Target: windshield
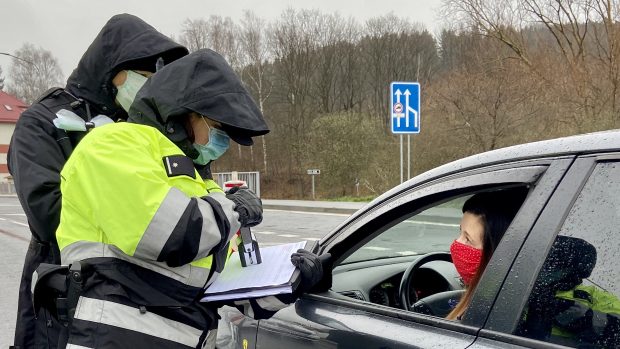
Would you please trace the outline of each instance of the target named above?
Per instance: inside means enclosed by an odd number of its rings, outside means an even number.
[[[423,254],[431,252],[449,252],[449,245],[458,237],[460,220],[462,215],[461,208],[469,196],[457,198],[425,210],[418,214],[407,218],[379,235],[356,251],[343,261],[343,264],[369,260]]]

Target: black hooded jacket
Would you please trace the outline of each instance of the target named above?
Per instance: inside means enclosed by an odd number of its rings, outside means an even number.
[[[55,241],[54,233],[58,224],[60,199],[59,173],[66,160],[62,150],[56,140],[61,136],[51,121],[56,117],[55,112],[63,108],[71,110],[83,117],[87,117],[86,105],[88,105],[92,116],[102,114],[114,117],[122,116],[124,111],[115,104],[116,91],[111,82],[112,78],[122,69],[130,69],[154,71],[155,61],[162,56],[165,62],[170,62],[187,54],[187,49],[171,40],[137,17],[126,14],[114,16],[107,22],[81,59],[78,65],[69,78],[64,92],[57,90],[41,98],[23,113],[17,123],[10,145],[8,155],[8,164],[9,170],[14,179],[18,196],[27,216],[32,233],[40,241],[46,242]],[[82,98],[84,102],[75,107],[69,105]]]
[[[231,139],[242,145],[249,145],[253,143],[251,137],[267,134],[269,129],[257,105],[235,72],[222,56],[210,49],[202,49],[194,52],[168,65],[149,78],[139,92],[129,111],[128,121],[152,126],[157,128],[183,150],[190,158],[196,158],[198,155],[191,143],[179,117],[194,112],[220,123]]]
[[[16,125],[10,144],[7,156],[9,171],[13,177],[18,197],[27,217],[32,236],[31,244],[26,256],[21,282],[15,338],[15,348],[48,348],[47,343],[53,343],[53,339],[40,341],[35,334],[34,314],[32,308],[30,286],[33,271],[42,263],[61,263],[55,237],[55,232],[59,223],[61,198],[60,185],[60,172],[72,149],[83,135],[57,129],[53,123],[56,112],[62,109],[70,110],[85,119],[101,114],[117,119],[127,115],[115,103],[116,91],[110,80],[121,70],[128,69],[154,71],[157,59],[161,57],[166,64],[189,53],[186,48],[176,43],[137,17],[127,14],[111,17],[82,57],[77,67],[68,79],[66,89],[55,88],[48,91],[36,102],[23,112]],[[49,336],[53,329],[48,328],[43,330]]]

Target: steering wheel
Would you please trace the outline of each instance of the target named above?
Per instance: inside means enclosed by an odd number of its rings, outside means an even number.
[[[452,262],[451,254],[446,252],[431,252],[420,257],[407,268],[402,277],[399,289],[399,298],[405,310],[409,311],[413,310],[413,304],[418,301],[417,296],[415,292],[410,292],[412,280],[413,280],[414,276],[421,266],[432,261],[443,261]],[[413,299],[410,298],[412,293]]]

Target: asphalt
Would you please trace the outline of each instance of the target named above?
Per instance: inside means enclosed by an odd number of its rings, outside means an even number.
[[[263,209],[273,209],[289,211],[316,212],[327,213],[352,214],[369,204],[366,202],[344,202],[322,201],[298,200],[275,200],[263,199]],[[455,208],[438,207],[432,208],[425,211],[418,213],[413,220],[431,221],[436,223],[459,224],[460,219],[462,214],[459,208]]]

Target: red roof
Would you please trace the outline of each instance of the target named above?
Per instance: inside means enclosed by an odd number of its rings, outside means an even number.
[[[26,104],[15,97],[3,91],[0,91],[0,123],[16,123],[19,117],[24,110],[28,107]]]

